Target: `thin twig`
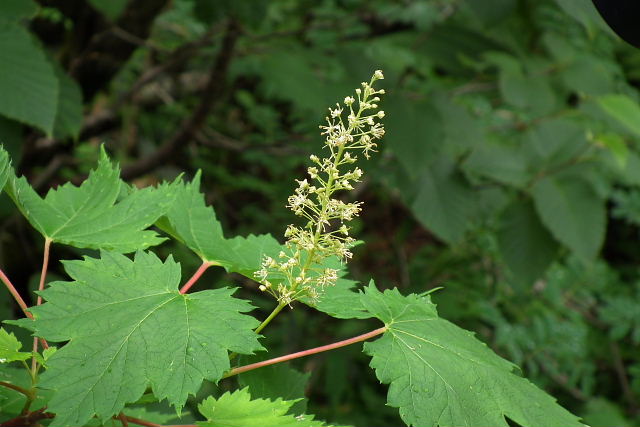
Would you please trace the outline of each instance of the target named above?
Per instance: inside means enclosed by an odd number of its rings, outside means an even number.
[[[162,63],[144,72],[129,89],[118,97],[113,107],[113,111],[118,111],[123,104],[129,100],[132,96],[149,83],[154,80],[159,76],[169,71],[175,67],[183,65],[188,58],[200,49],[210,43],[214,35],[220,31],[219,26],[213,26],[198,39],[194,41],[186,43],[174,49]]]
[[[0,386],[12,389],[26,396],[27,396],[27,398],[31,396],[30,392],[26,389],[24,388],[8,382],[2,381],[0,381]]]
[[[326,345],[306,350],[275,358],[235,368],[226,373],[222,378],[227,378],[245,372],[253,370],[258,368],[275,364],[318,353],[335,349],[359,342],[361,342],[381,334],[387,331],[387,327],[386,326],[349,339]]]

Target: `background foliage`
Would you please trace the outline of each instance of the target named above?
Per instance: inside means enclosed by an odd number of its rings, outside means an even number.
[[[385,71],[387,136],[373,164],[365,165],[369,179],[355,191],[366,207],[356,227],[366,245],[356,248],[351,276],[364,284],[373,276],[382,287],[398,286],[405,294],[444,287],[432,296],[442,316],[476,333],[498,353],[521,366],[527,376],[592,426],[637,425],[640,388],[640,290],[638,236],[640,221],[640,52],[621,42],[607,28],[588,1],[548,0],[327,0],[317,1],[157,0],[104,2],[96,0],[3,0],[0,13],[0,139],[20,172],[41,192],[68,180],[79,181],[97,161],[101,142],[123,166],[123,176],[140,187],[202,169],[203,186],[226,231],[243,234],[271,232],[278,236],[292,220],[283,205],[311,152],[321,145],[317,130],[325,110],[378,67]],[[302,371],[314,371],[298,380],[309,398],[310,412],[333,422],[372,426],[400,425],[395,409],[384,407],[386,391],[365,367],[369,359],[356,347],[294,363]],[[38,280],[41,240],[13,210],[3,194],[0,262],[6,272],[25,290]],[[365,331],[357,325],[332,321],[300,308],[279,319],[269,333],[269,344],[284,354]],[[220,270],[207,272],[205,284],[239,282],[267,314],[273,302],[256,294],[256,284]],[[183,250],[174,255],[186,269],[196,270],[200,260]],[[3,318],[20,317],[7,294],[1,295]],[[21,407],[10,399],[1,402],[3,416]],[[78,258],[82,253],[56,247],[58,258]],[[158,248],[162,256],[176,250],[167,245]]]

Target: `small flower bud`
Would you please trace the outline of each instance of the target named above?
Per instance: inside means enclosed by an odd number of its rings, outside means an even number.
[[[374,73],[374,78],[377,79],[384,79],[384,76],[382,71],[380,70],[376,70]]]

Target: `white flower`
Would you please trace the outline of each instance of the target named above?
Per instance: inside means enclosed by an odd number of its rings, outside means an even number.
[[[317,269],[329,256],[336,256],[345,261],[353,256],[349,249],[355,241],[349,234],[349,227],[345,224],[361,212],[361,202],[345,203],[333,195],[337,191],[354,189],[352,183],[360,180],[364,172],[356,167],[344,173],[343,166],[357,162],[356,150],[362,150],[365,157],[377,147],[374,141],[384,136],[384,126],[375,120],[385,118],[384,111],[376,111],[384,90],[376,90],[373,86],[376,81],[385,77],[379,69],[372,76],[370,83],[365,82],[355,90],[357,97],[347,96],[343,101],[348,113],[338,104],[329,110],[325,125],[319,126],[329,153],[323,159],[314,154],[309,157],[314,166],[307,167],[308,179],[296,180],[298,185],[294,192],[287,200],[287,205],[296,215],[304,217],[307,222],[302,228],[290,224],[284,233],[289,255],[282,250],[278,256],[280,263],[269,257],[264,257],[260,269],[253,274],[260,283],[259,289],[275,296],[281,304],[289,304],[305,295],[313,300],[317,299],[322,288],[335,284],[338,277],[338,269]],[[270,276],[278,278],[277,289],[271,289]],[[367,110],[375,110],[366,114]]]

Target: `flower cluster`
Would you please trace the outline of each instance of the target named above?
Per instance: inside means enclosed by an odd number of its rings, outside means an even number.
[[[367,159],[377,146],[376,141],[384,135],[384,126],[378,121],[384,117],[384,111],[378,111],[379,95],[384,94],[384,90],[373,88],[375,81],[385,78],[379,69],[374,74],[369,83],[365,82],[355,91],[356,97],[347,96],[342,104],[336,104],[336,108],[330,108],[326,120],[327,124],[320,127],[325,138],[325,146],[329,151],[328,157],[322,158],[315,155],[309,156],[312,164],[307,170],[310,179],[296,180],[298,185],[293,195],[289,196],[287,207],[297,215],[308,220],[304,227],[289,225],[285,233],[287,250],[279,253],[278,260],[268,256],[263,259],[260,269],[253,274],[261,284],[260,289],[274,295],[281,304],[288,304],[304,296],[315,300],[325,287],[334,285],[338,278],[338,270],[322,266],[328,257],[336,256],[345,263],[352,255],[350,250],[355,240],[349,236],[349,228],[346,224],[361,212],[361,202],[346,202],[333,197],[336,191],[353,189],[353,183],[360,181],[363,173],[360,168],[352,166],[357,160],[354,150],[360,150]]]

